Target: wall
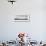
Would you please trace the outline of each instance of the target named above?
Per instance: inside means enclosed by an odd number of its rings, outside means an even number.
[[[46,40],[46,35],[45,37],[46,33],[46,6],[44,5],[46,5],[45,1],[46,2],[45,0],[31,0],[33,1],[29,0],[17,0],[16,4],[15,2],[13,6],[10,2],[8,4],[7,0],[0,0],[0,40],[8,40],[15,39],[17,36],[18,32],[26,32],[30,34],[31,34],[31,38],[39,41],[42,40]],[[26,22],[28,23],[24,22],[22,23],[20,22],[14,22],[13,20],[15,16],[15,15],[19,15],[20,14],[26,14],[31,15],[31,22]],[[32,2],[32,3],[31,4],[31,2]]]

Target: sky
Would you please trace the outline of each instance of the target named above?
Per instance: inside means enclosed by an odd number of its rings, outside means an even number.
[[[0,0],[0,40],[15,40],[19,32],[23,32],[27,33],[31,35],[30,37],[34,40],[40,41],[43,40],[43,41],[46,40],[46,0],[16,0],[16,1],[13,5],[9,2],[7,1],[9,0]],[[16,15],[30,15],[30,22],[14,22],[14,19]]]

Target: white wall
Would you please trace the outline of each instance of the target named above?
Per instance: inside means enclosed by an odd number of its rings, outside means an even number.
[[[20,32],[26,32],[30,34],[31,34],[32,39],[38,40],[38,41],[42,40],[46,40],[46,35],[45,37],[46,33],[46,0],[31,0],[33,1],[29,0],[17,0],[16,4],[15,2],[13,6],[12,4],[7,2],[7,0],[0,0],[0,40],[8,40],[15,39],[17,37],[17,33]],[[13,21],[13,20],[15,16],[15,15],[19,15],[20,14],[27,14],[31,15],[31,22],[26,22],[28,23],[24,22],[26,23],[22,22],[24,23],[17,22],[16,23],[14,22]],[[31,2],[32,2],[32,3],[31,4]],[[31,7],[31,5],[32,5],[32,6]],[[32,8],[32,9],[31,10],[31,8]]]

